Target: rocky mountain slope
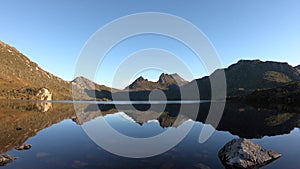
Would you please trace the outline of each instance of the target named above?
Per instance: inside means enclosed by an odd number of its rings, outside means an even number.
[[[300,65],[296,66],[295,69],[297,69],[300,74]]]
[[[156,89],[160,89],[165,90],[169,88],[169,86],[174,85],[181,86],[188,83],[188,82],[178,75],[177,73],[173,74],[168,74],[162,73],[159,78],[157,82],[153,82],[148,80],[149,79],[145,79],[141,76],[138,78],[132,83],[127,87],[126,86],[125,90],[136,91],[152,90]]]
[[[252,103],[259,104],[279,104],[290,105],[299,106],[300,100],[300,82],[296,82],[298,83],[293,83],[283,86],[273,88],[264,90],[257,90],[249,94],[235,98],[236,99],[241,100]]]
[[[241,60],[237,63],[232,65],[227,68],[223,69],[225,73],[226,77],[227,89],[227,96],[232,96],[241,95],[253,92],[254,90],[261,89],[267,89],[285,85],[291,83],[300,81],[300,74],[297,69],[293,67],[287,63],[275,62],[268,61],[264,62],[259,60]],[[198,85],[202,98],[210,98],[210,83],[209,76],[200,79],[196,79],[194,82],[196,81]],[[216,70],[210,77],[214,76],[220,70]],[[189,84],[182,87],[189,88]]]
[[[84,77],[80,76],[71,81],[73,88],[74,99],[76,100],[93,99],[107,100],[111,100],[111,93],[117,92],[120,91],[120,90],[108,87],[104,85],[100,85]]]
[[[0,99],[14,99],[37,100],[41,100],[41,91],[48,89],[51,93],[52,99],[55,100],[69,100],[74,99],[72,93],[72,88],[82,92],[75,93],[75,99],[90,99],[94,98],[89,90],[93,90],[93,93],[98,92],[104,90],[110,91],[115,91],[115,89],[111,90],[111,88],[101,85],[99,85],[82,77],[78,77],[71,82],[64,80],[44,70],[37,64],[33,62],[23,54],[13,47],[1,41],[0,42]],[[94,85],[95,89],[91,89]]]
[[[120,90],[112,88],[111,88],[104,85],[101,85],[94,82],[84,77],[80,76],[81,77],[78,77],[71,81],[71,82],[73,86],[78,88],[80,89],[93,90],[97,90],[101,91],[103,90],[115,92]]]
[[[71,90],[72,90],[70,82],[65,81],[44,70],[37,64],[31,61],[23,54],[13,47],[0,41],[0,78],[0,98],[4,99],[8,98],[13,99],[35,99],[34,96],[35,91],[40,88],[46,88],[53,92],[53,99],[59,100],[62,99],[71,99]]]
[[[75,100],[83,100],[96,98],[105,100],[112,99],[112,93],[117,93],[117,98],[124,99],[122,90],[112,89],[103,85],[99,85],[83,77],[79,77],[70,82],[62,79],[44,70],[35,63],[31,61],[23,54],[13,47],[0,41],[0,99],[40,99],[42,94],[40,92],[47,89],[51,92],[52,99],[59,100],[73,99],[75,93]],[[242,60],[224,69],[226,77],[227,93],[228,97],[245,95],[257,90],[264,90],[283,86],[300,81],[300,66],[293,67],[287,63],[255,60]],[[217,70],[209,76],[198,79],[188,82],[177,74],[161,74],[157,82],[153,82],[140,77],[127,87],[125,89],[130,91],[130,96],[135,100],[147,100],[151,90],[160,89],[164,91],[168,99],[173,100],[177,100],[181,99],[181,95],[180,91],[191,97],[186,99],[198,98],[193,96],[195,92],[194,88],[197,87],[200,93],[201,99],[209,99],[211,90],[210,77],[216,77],[219,70]],[[72,94],[72,86],[75,90]]]
[[[187,81],[180,76],[176,73],[172,74],[169,75],[169,74],[162,73],[159,78],[158,83],[161,85],[165,85],[167,86],[172,85],[176,85],[180,86],[184,85],[188,83],[188,81]]]

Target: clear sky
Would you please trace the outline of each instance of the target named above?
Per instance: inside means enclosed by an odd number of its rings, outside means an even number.
[[[47,0],[43,1],[37,0],[7,0],[1,1],[0,10],[1,23],[0,28],[0,40],[12,45],[46,70],[66,80],[72,80],[74,76],[74,70],[76,62],[82,48],[88,39],[100,28],[117,18],[131,14],[142,12],[158,12],[169,13],[183,18],[194,24],[207,36],[218,52],[223,68],[242,59],[257,59],[287,62],[294,66],[300,64],[300,0],[294,0],[170,0],[69,0]],[[99,74],[95,80],[99,83],[110,86],[114,70],[126,56],[135,51],[145,48],[161,48],[172,52],[187,62],[188,67],[192,67],[193,78],[198,78],[208,74],[198,61],[191,59],[185,59],[194,54],[178,42],[164,37],[153,35],[146,35],[131,38],[116,46],[108,55]],[[143,75],[152,80],[156,80],[161,71],[153,71],[141,73],[134,76]]]

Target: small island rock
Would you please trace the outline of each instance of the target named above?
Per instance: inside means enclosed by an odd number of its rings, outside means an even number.
[[[248,168],[261,167],[278,158],[281,157],[281,154],[273,151],[264,149],[260,146],[258,144],[254,143],[249,140],[245,139],[234,139],[229,142],[219,151],[218,155],[220,159],[227,168]]]
[[[25,144],[27,145],[22,145],[18,147],[15,148],[15,149],[20,151],[23,150],[28,150],[33,146],[30,144]]]

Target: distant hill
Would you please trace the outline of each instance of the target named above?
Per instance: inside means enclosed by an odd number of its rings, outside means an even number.
[[[120,91],[120,90],[108,87],[104,85],[100,85],[84,77],[80,76],[71,81],[74,90],[73,91],[73,95],[74,93],[75,100],[88,99],[92,99],[97,98],[103,100],[111,100],[111,93]],[[85,98],[87,97],[84,95],[86,95],[90,98]]]
[[[259,60],[241,60],[237,63],[232,65],[227,68],[223,69],[225,73],[226,77],[227,85],[227,96],[233,96],[246,94],[258,89],[265,89],[272,88],[285,85],[294,82],[300,82],[300,75],[296,68],[293,67],[287,63],[275,62],[268,61],[264,62]],[[209,76],[199,79],[195,79],[197,80],[190,82],[196,82],[198,85],[201,97],[202,98],[210,98],[210,83]],[[182,87],[188,91],[190,83]],[[216,70],[211,76],[215,76],[216,72],[221,70]]]
[[[30,91],[36,90],[38,88],[42,88],[44,87],[50,89],[53,93],[53,99],[57,100],[66,99],[71,99],[71,92],[72,90],[70,82],[65,81],[44,70],[37,64],[31,61],[23,54],[13,47],[1,41],[0,42],[0,97],[2,99],[8,99],[6,98],[15,99],[30,99],[34,97]]]
[[[159,78],[157,82],[153,82],[146,79],[141,76],[138,78],[128,86],[124,89],[126,90],[135,91],[147,91],[157,89],[165,90],[168,89],[169,86],[174,85],[181,86],[188,83],[189,82],[185,80],[176,73],[174,74],[168,74],[162,73]]]
[[[115,92],[120,90],[112,88],[111,88],[104,85],[100,85],[84,77],[81,76],[76,78],[70,82],[78,88],[90,90],[100,90],[98,91],[105,90]]]

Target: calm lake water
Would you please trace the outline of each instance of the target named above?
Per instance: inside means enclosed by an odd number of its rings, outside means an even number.
[[[157,107],[144,104],[134,105],[135,110],[125,104],[117,106],[109,104],[98,104],[76,103],[77,111],[74,110],[74,105],[69,103],[0,102],[0,154],[8,154],[18,158],[2,168],[11,169],[62,169],[83,168],[92,169],[96,168],[107,169],[115,169],[124,168],[133,169],[137,168],[154,169],[201,169],[220,169],[224,168],[217,155],[219,150],[229,141],[234,138],[248,138],[266,148],[282,153],[282,157],[262,168],[265,169],[280,169],[285,168],[298,169],[300,165],[300,149],[299,145],[300,137],[300,109],[281,105],[271,106],[251,106],[238,103],[226,103],[225,111],[220,122],[212,136],[204,143],[198,143],[199,136],[207,116],[210,104],[205,102],[200,104],[195,103],[171,104],[165,107],[163,113],[156,111]],[[106,121],[113,129],[127,136],[137,138],[145,138],[158,135],[169,129],[179,132],[186,126],[193,124],[192,129],[180,143],[163,154],[147,158],[126,158],[108,152],[93,142],[84,131],[84,127],[94,126],[102,120]],[[200,106],[199,115],[192,121],[189,112],[182,112],[178,115],[181,106],[191,107]],[[14,150],[17,145],[32,144],[32,149],[22,151]],[[101,128],[98,133],[101,139]],[[128,147],[133,150],[137,147]],[[112,139],[111,145],[115,144]]]

